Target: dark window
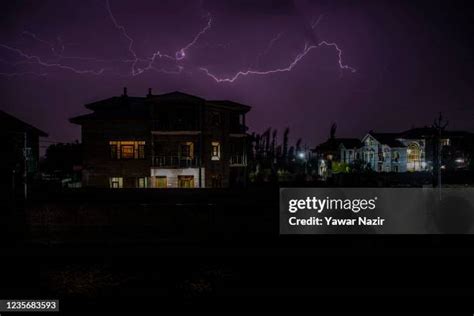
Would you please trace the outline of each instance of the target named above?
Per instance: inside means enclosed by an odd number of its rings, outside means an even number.
[[[211,122],[212,126],[216,126],[216,127],[220,126],[221,122],[221,114],[218,112],[212,112],[211,115]]]
[[[184,143],[180,144],[180,153],[182,157],[192,157],[193,155],[193,150],[192,148],[193,146],[191,142],[186,142],[188,143]]]
[[[155,155],[163,155],[164,153],[164,148],[163,143],[159,142],[155,142],[154,147],[154,151]]]
[[[145,157],[145,145],[139,145],[138,148],[138,158],[140,159],[144,159]]]
[[[211,187],[215,188],[219,188],[222,187],[222,180],[220,176],[218,175],[214,175],[213,177],[212,175],[211,182]]]
[[[118,159],[117,154],[117,145],[113,144],[115,145],[110,145],[110,155],[111,159]]]
[[[169,117],[167,112],[162,112],[158,114],[158,129],[163,130],[169,129]]]

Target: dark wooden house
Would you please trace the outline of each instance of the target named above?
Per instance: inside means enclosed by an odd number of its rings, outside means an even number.
[[[71,122],[81,125],[84,155],[83,168],[83,186],[121,188],[196,188],[242,186],[246,183],[247,150],[247,128],[245,122],[245,114],[250,110],[249,106],[229,101],[210,101],[181,92],[153,95],[150,90],[146,97],[129,97],[125,88],[123,95],[85,105],[92,113],[72,118]]]

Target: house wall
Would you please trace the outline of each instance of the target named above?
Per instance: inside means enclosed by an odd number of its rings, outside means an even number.
[[[152,173],[159,169],[166,170],[167,174],[173,179],[181,172],[190,172],[195,174],[196,184],[199,178],[193,169],[198,167],[200,162],[202,169],[202,187],[209,187],[213,186],[226,187],[231,185],[230,159],[235,154],[246,155],[246,135],[241,122],[245,122],[244,114],[236,111],[209,106],[172,104],[173,106],[160,104],[150,110],[150,117],[139,120],[86,120],[82,123],[82,138],[84,149],[83,186],[110,187],[109,179],[113,177],[123,177],[123,187],[136,187],[137,178],[152,177]],[[145,141],[145,159],[111,159],[109,141],[122,141]],[[193,155],[196,160],[187,169],[180,166],[157,166],[154,158],[159,156],[176,157],[180,156],[180,144],[184,142],[193,142]],[[212,160],[212,142],[220,142],[220,160]],[[231,177],[241,181],[243,172],[237,172],[237,176]],[[241,164],[240,169],[247,167]],[[149,187],[153,179],[149,179]],[[172,179],[171,185],[175,185]]]
[[[166,176],[167,180],[167,188],[178,188],[178,176],[193,176],[194,180],[194,188],[206,188],[205,182],[206,178],[205,177],[206,171],[205,173],[205,168],[201,168],[202,186],[199,185],[199,168],[151,168],[151,182],[150,187],[155,188],[155,177],[162,176]]]
[[[348,164],[350,164],[357,160],[357,156],[359,153],[359,157],[360,155],[359,149],[355,148],[352,148],[348,149],[341,145],[340,150],[341,163],[342,162]]]
[[[393,148],[387,145],[381,143],[370,135],[369,135],[364,139],[363,146],[359,150],[360,157],[365,163],[369,165],[372,170],[376,172],[407,172],[407,152],[405,147],[395,147]],[[395,158],[396,152],[398,156],[397,162]]]
[[[109,178],[114,177],[124,177],[123,188],[132,188],[136,187],[136,178],[143,177],[149,177],[151,162],[150,156],[151,152],[151,140],[149,128],[146,122],[138,121],[89,121],[83,123],[82,132],[82,140],[84,148],[83,181],[83,186],[102,187],[110,187]],[[109,141],[116,141],[119,140],[130,140],[145,141],[145,159],[113,159],[110,155],[110,150]]]

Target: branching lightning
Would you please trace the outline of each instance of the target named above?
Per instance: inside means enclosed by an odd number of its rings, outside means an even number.
[[[338,65],[341,70],[349,70],[354,73],[356,69],[350,66],[343,63],[342,58],[342,51],[337,44],[325,41],[321,41],[318,45],[309,45],[306,43],[302,52],[297,55],[286,67],[267,70],[255,70],[249,69],[244,71],[240,71],[236,73],[230,77],[220,77],[210,72],[207,68],[203,67],[200,68],[206,75],[210,77],[218,83],[226,82],[229,83],[235,82],[238,78],[247,76],[252,75],[261,75],[259,76],[268,75],[284,72],[288,72],[292,70],[310,51],[316,48],[323,46],[328,46],[333,47],[337,51],[338,61]]]
[[[88,74],[99,75],[104,72],[104,68],[97,71],[95,70],[79,70],[73,67],[65,65],[58,63],[51,63],[43,61],[39,56],[31,55],[26,54],[20,49],[8,46],[9,45],[0,44],[0,47],[13,52],[17,54],[21,57],[28,61],[32,61],[35,63],[44,67],[50,67],[62,69],[71,71],[77,74]]]
[[[159,69],[153,66],[157,58],[161,59],[164,58],[174,62],[178,62],[182,60],[186,57],[186,53],[191,47],[195,45],[202,35],[206,33],[211,27],[212,21],[212,17],[210,13],[207,13],[207,17],[208,21],[205,27],[196,34],[192,41],[177,51],[175,53],[174,57],[170,55],[161,53],[160,51],[156,51],[150,58],[139,58],[133,48],[134,40],[127,32],[124,26],[119,24],[114,16],[110,7],[109,0],[106,0],[106,7],[109,15],[114,25],[129,42],[128,50],[134,59],[130,60],[125,60],[125,62],[132,62],[131,73],[132,76],[137,76],[147,71],[152,70],[167,73],[179,74],[183,70],[183,66],[179,65],[176,66],[177,71],[171,71],[163,69],[164,68]],[[136,67],[138,62],[146,62],[146,66],[142,68]]]
[[[243,71],[239,71],[230,77],[220,77],[210,72],[209,68],[203,67],[199,68],[208,76],[218,83],[232,83],[241,77],[252,75],[257,75],[261,76],[292,71],[295,66],[312,50],[323,46],[332,47],[336,50],[338,58],[338,65],[341,71],[348,70],[354,73],[356,69],[343,63],[342,57],[343,51],[336,43],[323,40],[318,43],[313,45],[305,44],[303,51],[296,55],[292,61],[285,67],[266,70],[260,70],[248,69]],[[268,53],[276,41],[280,39],[282,33],[278,33],[269,43],[268,47],[258,56],[260,57]],[[312,30],[314,30],[320,22],[323,16],[321,15],[310,24]]]
[[[212,17],[208,11],[207,16],[208,21],[206,26],[199,32],[196,35],[191,42],[176,52],[175,55],[176,60],[181,60],[186,57],[186,51],[190,49],[193,45],[194,46],[201,36],[207,32],[211,27],[212,23]]]
[[[110,67],[122,64],[130,64],[130,71],[125,75],[134,77],[149,71],[154,71],[167,74],[180,74],[187,68],[197,69],[203,72],[217,83],[232,83],[241,78],[252,75],[263,76],[292,71],[312,50],[322,47],[329,47],[335,49],[338,59],[338,66],[341,71],[348,70],[353,72],[357,70],[343,62],[343,50],[334,42],[312,40],[305,43],[303,50],[296,55],[286,66],[261,70],[259,65],[261,60],[268,55],[275,45],[283,36],[283,31],[275,35],[268,43],[264,50],[256,56],[256,66],[245,70],[241,70],[228,77],[218,75],[210,71],[208,67],[197,66],[182,62],[189,57],[189,52],[211,28],[213,23],[213,17],[208,11],[205,16],[207,23],[200,29],[196,33],[188,43],[174,53],[168,54],[156,51],[150,56],[141,56],[135,49],[135,40],[128,32],[125,26],[119,22],[113,13],[109,0],[105,0],[105,9],[114,27],[126,41],[127,54],[126,58],[114,58],[110,59],[69,55],[64,54],[66,45],[59,36],[54,41],[46,40],[29,31],[23,31],[21,35],[32,39],[42,45],[48,47],[51,53],[48,59],[37,54],[30,54],[12,45],[0,44],[0,48],[18,56],[19,60],[11,61],[4,59],[0,59],[1,63],[14,67],[27,64],[38,65],[45,68],[54,68],[71,72],[82,75],[102,75],[106,72],[113,75]],[[37,73],[29,70],[18,72],[0,72],[0,76],[10,77],[30,75],[42,77],[47,76],[47,72]],[[99,69],[78,69],[66,61],[79,61],[94,64]],[[323,16],[321,15],[309,24],[313,31],[320,22]],[[165,67],[158,65],[160,60],[166,61]],[[104,65],[111,65],[105,68]]]

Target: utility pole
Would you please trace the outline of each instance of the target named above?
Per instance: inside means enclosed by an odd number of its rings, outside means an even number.
[[[437,180],[433,182],[433,186],[437,186],[441,192],[442,182],[441,172],[442,162],[442,149],[441,138],[444,131],[448,124],[448,121],[443,118],[440,111],[438,118],[434,120],[433,126],[435,133],[434,142],[435,142],[434,146],[435,150],[435,157],[434,172],[437,171]]]
[[[27,134],[28,133],[24,132],[24,144],[23,148],[24,164],[23,172],[24,188],[24,197],[25,201],[27,200],[28,192],[28,183],[27,185],[28,179],[27,180],[28,174],[28,159],[27,140]]]

